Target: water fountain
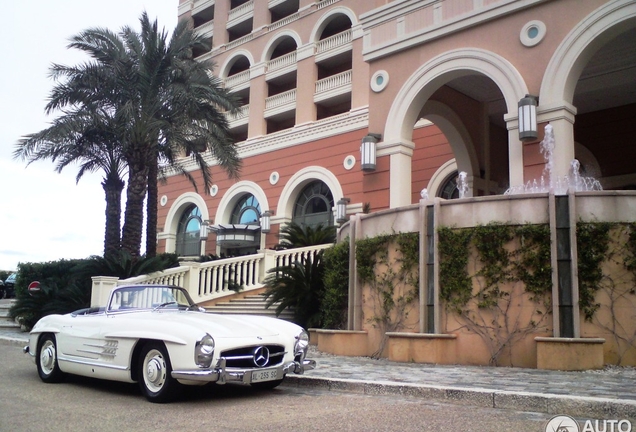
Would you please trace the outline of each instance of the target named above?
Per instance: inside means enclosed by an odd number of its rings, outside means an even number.
[[[466,179],[468,174],[464,171],[460,171],[458,175],[457,180],[457,188],[459,192],[459,197],[460,199],[466,197],[468,193],[468,184]]]
[[[549,192],[559,195],[565,194],[569,191],[598,191],[602,190],[602,186],[598,180],[592,177],[582,176],[580,173],[580,162],[575,159],[571,161],[569,174],[565,176],[561,177],[553,175],[554,163],[553,153],[555,148],[555,140],[552,126],[549,124],[545,126],[545,134],[543,139],[540,144],[540,152],[544,156],[545,166],[539,181],[536,179],[529,181],[524,185],[511,187],[503,193],[507,195],[530,193]]]

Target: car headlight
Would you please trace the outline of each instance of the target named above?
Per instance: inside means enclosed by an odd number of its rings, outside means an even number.
[[[294,349],[295,356],[302,354],[303,359],[306,354],[308,349],[309,343],[309,337],[308,333],[303,329],[296,337]]]
[[[201,367],[206,368],[210,367],[213,358],[215,347],[215,343],[213,338],[207,333],[201,340],[196,343],[195,350],[195,363]]]

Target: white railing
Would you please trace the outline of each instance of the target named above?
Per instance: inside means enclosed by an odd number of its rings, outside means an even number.
[[[213,36],[214,26],[214,21],[209,21],[199,26],[194,29],[195,34],[196,34],[203,37],[211,37]]]
[[[316,45],[316,53],[322,53],[341,46],[351,43],[352,39],[352,33],[351,29],[342,32],[334,35],[325,39],[319,41]]]
[[[235,8],[230,10],[228,16],[228,21],[235,20],[254,11],[254,0],[251,0]]]
[[[262,287],[262,280],[260,272],[260,267],[263,260],[263,253],[246,256],[219,260],[201,264],[199,271],[199,284],[196,290],[189,290],[192,297],[200,299],[211,298],[215,298],[229,294],[233,292],[233,288],[240,288],[247,291]]]
[[[294,21],[298,20],[300,16],[300,12],[295,13],[275,22],[268,25],[268,30],[271,31],[282,27]]]
[[[353,71],[350,70],[316,81],[315,92],[317,94],[350,85],[352,80],[352,72]]]
[[[232,122],[244,119],[248,117],[249,115],[249,105],[244,105],[239,108],[239,110],[236,114],[226,113],[226,117],[228,121],[228,122]]]
[[[164,271],[122,280],[110,277],[99,277],[93,278],[93,287],[91,304],[97,306],[99,302],[105,302],[111,289],[117,286],[133,284],[166,284],[179,286],[186,288],[195,302],[200,303],[220,298],[234,293],[234,289],[238,288],[242,291],[251,291],[262,287],[269,270],[279,266],[287,266],[297,262],[302,262],[311,256],[312,260],[320,251],[332,246],[332,244],[276,251],[268,250],[252,255],[216,260],[203,263],[183,262],[179,267],[168,269]]]
[[[267,71],[269,72],[277,70],[282,68],[288,66],[296,64],[296,60],[297,56],[296,51],[294,51],[289,53],[271,60],[267,61]]]
[[[323,0],[317,3],[317,9],[319,10],[323,8],[331,5],[339,1],[340,0]]]
[[[288,104],[289,103],[295,102],[296,98],[296,89],[294,89],[266,98],[265,110]]]
[[[250,79],[250,70],[246,70],[230,76],[229,76],[224,79],[224,87],[230,89],[241,84],[247,83]]]
[[[276,251],[274,259],[275,259],[275,266],[288,266],[297,262],[304,262],[308,258],[314,259],[319,252],[332,246],[332,244],[324,244],[326,245],[303,247],[305,248],[299,248]]]
[[[172,268],[159,272],[152,273],[148,275],[140,276],[119,281],[117,285],[130,284],[162,284],[182,286],[186,283],[187,277],[190,270],[188,267],[180,267]]]
[[[226,44],[225,47],[226,50],[230,50],[249,41],[253,39],[254,35],[251,33],[249,34],[244,36]]]

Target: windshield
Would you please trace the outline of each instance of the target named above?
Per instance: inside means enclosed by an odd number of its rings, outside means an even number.
[[[184,289],[178,287],[168,286],[132,286],[118,288],[112,293],[108,307],[108,311],[152,310],[157,308],[168,309],[186,309],[193,305],[193,303],[188,294]]]

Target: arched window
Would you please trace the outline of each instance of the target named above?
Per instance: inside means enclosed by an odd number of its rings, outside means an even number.
[[[257,225],[260,223],[261,209],[258,201],[252,194],[248,194],[241,198],[232,211],[230,223],[234,224]]]
[[[325,183],[321,181],[315,181],[308,184],[300,193],[295,203],[293,215],[293,222],[299,225],[310,226],[316,226],[320,224],[327,226],[333,225],[333,216],[332,209],[334,205],[334,200],[331,192]]]
[[[196,205],[190,205],[185,210],[182,215],[178,225],[176,243],[176,253],[180,256],[196,256],[200,255],[200,239],[201,213],[199,209]]]
[[[438,196],[442,198],[449,199],[455,199],[459,198],[459,191],[457,187],[458,171],[454,171],[442,184],[442,186],[439,190]]]

